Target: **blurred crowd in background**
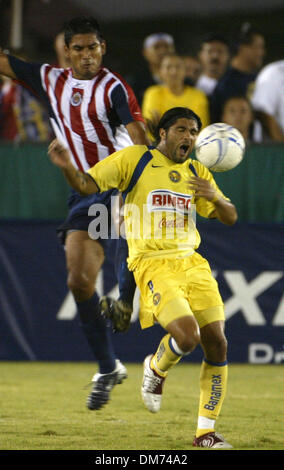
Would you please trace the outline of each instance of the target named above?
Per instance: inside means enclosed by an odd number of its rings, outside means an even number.
[[[185,106],[190,108],[200,116],[204,127],[213,122],[224,122],[236,127],[242,134],[247,143],[284,142],[284,58],[265,65],[266,49],[266,39],[264,34],[249,23],[243,23],[232,41],[217,32],[209,32],[200,42],[198,51],[195,55],[180,53],[174,37],[166,32],[155,32],[145,37],[141,52],[142,65],[133,69],[124,77],[132,87],[142,110],[145,121],[155,123],[166,110],[175,106]],[[0,140],[14,142],[49,142],[52,137],[52,132],[45,109],[34,94],[18,82],[0,76]],[[55,65],[64,68],[69,66],[64,50],[64,34],[60,32],[54,39],[54,49]],[[15,51],[15,55],[26,58],[21,52]]]

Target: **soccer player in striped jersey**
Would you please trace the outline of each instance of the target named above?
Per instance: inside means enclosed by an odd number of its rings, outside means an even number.
[[[90,194],[116,187],[121,191],[125,202],[124,211],[126,232],[129,248],[128,266],[133,272],[141,295],[139,317],[142,328],[149,328],[157,321],[166,331],[155,353],[146,357],[144,364],[144,374],[141,392],[143,401],[147,409],[155,414],[161,407],[163,385],[170,369],[185,355],[193,351],[199,342],[204,350],[204,359],[201,366],[199,411],[196,432],[193,445],[198,447],[225,448],[233,447],[215,429],[215,422],[220,414],[227,387],[227,343],[224,331],[224,307],[217,283],[213,276],[208,262],[197,251],[201,240],[192,216],[193,204],[199,216],[214,218],[227,225],[233,225],[237,219],[236,208],[218,187],[210,171],[199,162],[189,158],[201,126],[201,119],[189,108],[177,107],[169,110],[162,116],[155,132],[156,148],[137,145],[116,152],[83,174],[73,167],[66,149],[55,141],[50,144],[49,153],[53,162],[60,167],[71,185],[83,194]]]
[[[50,118],[56,137],[69,149],[73,165],[79,170],[84,172],[115,151],[134,144],[147,144],[143,120],[133,91],[120,75],[102,66],[102,60],[106,50],[106,45],[97,22],[94,18],[78,17],[65,24],[64,32],[66,53],[71,65],[69,69],[58,68],[50,65],[25,62],[12,56],[0,52],[0,73],[23,82],[39,96],[47,106]],[[59,229],[59,234],[65,246],[68,275],[68,285],[73,294],[79,313],[81,326],[99,366],[99,372],[93,376],[93,387],[87,401],[88,409],[100,409],[109,399],[110,391],[116,383],[121,383],[127,376],[127,370],[116,357],[112,342],[112,329],[109,321],[101,315],[98,295],[95,290],[95,282],[104,260],[105,240],[89,238],[88,229],[91,219],[88,215],[89,207],[96,202],[110,207],[111,196],[116,192],[112,190],[82,198],[76,191],[72,191],[68,202],[69,212],[67,219]],[[121,298],[120,305],[130,322],[131,309],[128,304],[133,300],[135,284],[132,274],[123,269],[124,294],[129,298]],[[127,246],[125,242],[121,249],[127,254]]]

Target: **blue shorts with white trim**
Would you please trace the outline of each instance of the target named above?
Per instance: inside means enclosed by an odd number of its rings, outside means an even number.
[[[93,215],[88,215],[90,207],[96,204],[102,204],[107,208],[108,220],[108,226],[107,228],[109,239],[111,234],[111,197],[117,195],[118,193],[117,189],[113,189],[108,191],[87,196],[80,196],[76,191],[72,190],[67,202],[69,211],[66,219],[57,229],[57,234],[60,241],[64,246],[65,243],[67,231],[77,230],[88,231],[91,223],[93,221],[97,218],[99,214]],[[95,239],[104,247],[107,240],[100,238]]]

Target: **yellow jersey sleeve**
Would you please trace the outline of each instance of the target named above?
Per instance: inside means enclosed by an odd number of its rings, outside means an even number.
[[[121,192],[127,189],[136,166],[143,154],[148,150],[147,146],[141,145],[132,145],[134,146],[127,147],[112,154],[89,169],[87,172],[94,180],[99,188],[99,192],[103,192],[113,188],[118,188]]]
[[[225,196],[220,189],[216,183],[212,174],[204,165],[197,161],[193,161],[193,166],[194,166],[199,177],[203,178],[208,180],[218,193],[226,200],[230,201],[230,199]],[[196,209],[197,213],[201,216],[206,218],[210,218],[215,210],[215,204],[202,197],[198,197],[195,199]]]

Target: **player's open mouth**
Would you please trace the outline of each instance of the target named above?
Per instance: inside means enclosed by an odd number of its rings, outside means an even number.
[[[183,144],[179,147],[180,153],[182,156],[186,155],[189,149],[189,145],[185,144]]]

